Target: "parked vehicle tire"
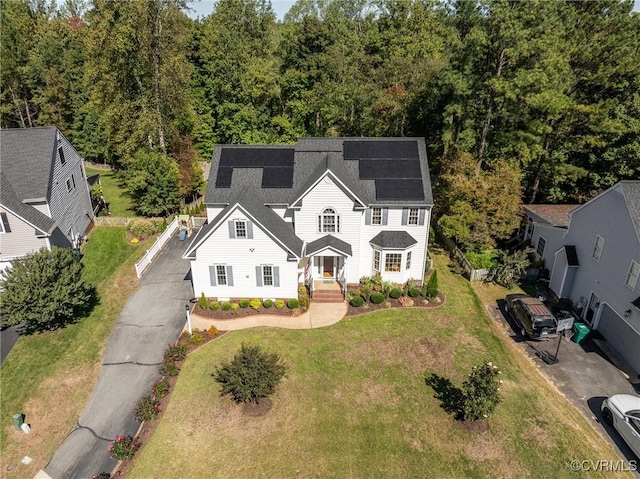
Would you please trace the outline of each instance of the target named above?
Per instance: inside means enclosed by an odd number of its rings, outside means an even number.
[[[613,415],[609,408],[604,408],[602,412],[603,419],[606,424],[610,426],[613,426]]]

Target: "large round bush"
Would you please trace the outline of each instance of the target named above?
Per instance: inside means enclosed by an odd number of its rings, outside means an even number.
[[[390,297],[393,299],[397,299],[401,297],[402,295],[402,290],[398,288],[392,288],[389,293],[389,297]]]
[[[299,300],[295,298],[291,298],[287,303],[288,308],[291,309],[297,308],[299,305]]]
[[[362,296],[354,296],[351,300],[350,302],[351,306],[356,307],[362,307],[364,304],[364,298],[363,300]]]
[[[413,298],[420,296],[421,290],[418,288],[411,288],[409,291],[409,296],[411,296]]]
[[[374,292],[371,296],[370,298],[371,302],[375,304],[379,304],[383,303],[385,299],[385,295],[383,293],[379,292]]]

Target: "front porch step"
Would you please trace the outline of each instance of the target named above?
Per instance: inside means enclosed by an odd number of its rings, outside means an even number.
[[[326,303],[333,302],[343,302],[344,300],[342,295],[340,291],[332,290],[316,290],[313,294],[312,300],[316,302],[322,302]]]

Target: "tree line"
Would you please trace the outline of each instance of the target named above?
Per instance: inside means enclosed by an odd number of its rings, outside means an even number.
[[[1,3],[2,54],[0,123],[5,128],[56,124],[87,160],[114,165],[135,190],[162,173],[169,204],[152,202],[158,209],[175,207],[176,196],[191,194],[202,186],[195,160],[209,158],[216,143],[290,143],[302,136],[425,136],[434,177],[445,177],[437,192],[459,184],[468,190],[439,195],[438,215],[453,223],[472,224],[474,185],[483,185],[480,196],[506,195],[487,216],[509,216],[499,207],[521,197],[524,202],[581,202],[619,180],[640,177],[640,15],[632,12],[633,0],[572,1],[442,0],[298,0],[281,21],[277,21],[268,0],[218,0],[212,14],[202,19],[189,19],[187,0],[89,1],[10,0]],[[491,184],[506,178],[504,188]]]

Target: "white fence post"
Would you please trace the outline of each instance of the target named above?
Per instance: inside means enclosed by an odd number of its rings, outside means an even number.
[[[153,259],[170,238],[173,233],[178,230],[178,216],[175,216],[174,220],[169,224],[164,232],[160,235],[152,246],[135,266],[137,277],[140,278],[145,269],[151,263]]]

